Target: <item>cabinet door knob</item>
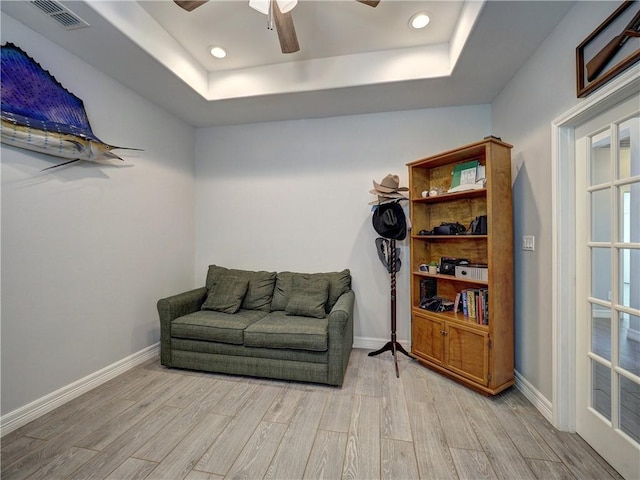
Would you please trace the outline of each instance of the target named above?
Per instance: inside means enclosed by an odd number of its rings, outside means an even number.
[[[441,335],[447,335],[447,332],[444,330],[442,330],[440,331]]]

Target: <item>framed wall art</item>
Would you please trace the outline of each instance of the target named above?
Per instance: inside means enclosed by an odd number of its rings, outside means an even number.
[[[624,1],[596,30],[594,30],[576,49],[577,87],[577,97],[584,97],[603,85],[640,60],[640,1]]]

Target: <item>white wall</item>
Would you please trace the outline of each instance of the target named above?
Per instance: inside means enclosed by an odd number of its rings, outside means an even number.
[[[615,2],[577,2],[577,3],[519,72],[501,92],[492,104],[492,121],[494,131],[500,132],[514,147],[512,152],[514,209],[516,292],[516,369],[548,400],[552,400],[552,333],[551,326],[552,267],[551,154],[551,122],[581,101],[576,95],[575,48],[617,7]],[[527,252],[520,250],[521,235],[535,235],[536,252]]]
[[[247,125],[198,129],[196,133],[196,283],[203,285],[207,266],[212,263],[235,268],[309,272],[351,269],[356,300],[355,331],[356,340],[381,345],[388,341],[390,328],[389,275],[378,259],[374,243],[377,235],[371,223],[372,180],[380,181],[387,173],[399,174],[403,187],[408,184],[406,163],[435,153],[479,140],[490,133],[490,106],[483,105]],[[408,239],[399,243],[403,265],[398,277],[397,288],[398,338],[407,348],[410,337]]]
[[[11,41],[27,52],[74,94],[83,99],[95,134],[108,143],[143,148],[144,152],[122,152],[126,162],[112,166],[83,163],[44,172],[39,171],[61,160],[2,145],[2,308],[1,312],[2,414],[6,414],[158,342],[159,327],[155,305],[158,298],[193,287],[194,225],[194,129],[153,105],[3,13],[2,18],[2,43]]]

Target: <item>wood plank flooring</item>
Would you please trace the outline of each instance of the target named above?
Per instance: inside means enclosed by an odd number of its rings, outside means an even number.
[[[391,354],[369,357],[366,350],[353,350],[343,388],[309,384],[165,369],[157,359],[143,364],[1,438],[2,479],[218,480],[223,479],[514,479],[622,479],[618,474],[577,435],[556,431],[514,387],[494,398],[483,397],[429,370],[404,356],[399,357],[400,379],[396,378]]]

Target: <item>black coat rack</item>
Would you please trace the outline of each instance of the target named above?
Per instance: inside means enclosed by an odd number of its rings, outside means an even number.
[[[390,278],[390,295],[391,317],[391,340],[385,344],[382,348],[376,351],[369,353],[368,356],[375,356],[387,351],[391,351],[394,359],[396,377],[399,378],[399,370],[397,360],[397,353],[398,351],[409,357],[411,356],[408,353],[396,339],[396,267],[397,263],[396,254],[396,241],[393,237],[390,241]]]

